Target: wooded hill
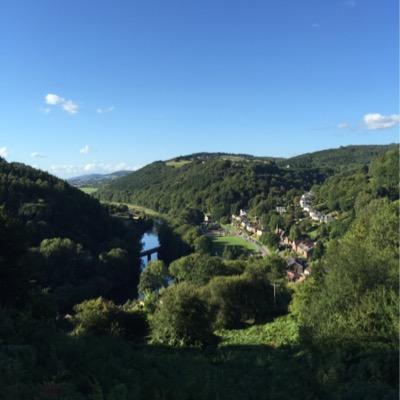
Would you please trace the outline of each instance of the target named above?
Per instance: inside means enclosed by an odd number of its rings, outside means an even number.
[[[127,229],[118,221],[110,216],[107,210],[97,200],[73,187],[64,181],[44,172],[19,163],[9,163],[0,158],[0,281],[1,285],[0,302],[7,304],[27,300],[32,293],[46,290],[52,296],[57,308],[66,312],[78,301],[101,294],[119,301],[134,295],[139,273],[139,234],[133,229]]]
[[[139,204],[177,217],[184,209],[191,208],[210,213],[217,219],[226,217],[244,207],[258,210],[262,213],[287,202],[303,191],[323,182],[337,171],[369,164],[373,158],[392,148],[397,148],[397,144],[385,146],[351,146],[308,154],[290,159],[276,160],[245,155],[235,155],[223,153],[199,153],[166,161],[158,161],[148,165],[138,171],[116,180],[102,187],[96,195],[99,199],[104,200]]]
[[[184,208],[192,208],[211,213],[217,219],[228,216],[242,207],[255,206],[262,201],[267,201],[278,204],[291,191],[301,191],[309,189],[312,185],[323,182],[327,175],[318,169],[312,169],[302,170],[281,168],[275,162],[245,161],[238,161],[224,160],[220,158],[196,159],[179,166],[173,166],[161,161],[153,163],[132,174],[117,180],[102,188],[96,195],[102,200],[123,202],[140,204],[163,213],[179,214]]]
[[[279,164],[284,165],[288,165],[294,168],[329,168],[336,171],[346,169],[350,167],[366,165],[370,163],[372,159],[392,149],[398,149],[398,144],[389,144],[387,145],[357,145],[345,146],[335,149],[328,149],[311,153],[304,154],[287,159],[279,161]]]

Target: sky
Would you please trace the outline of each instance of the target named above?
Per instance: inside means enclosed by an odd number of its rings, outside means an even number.
[[[196,152],[215,151],[286,157],[317,150],[353,144],[385,144],[399,141],[399,13],[397,0],[83,0],[2,0],[0,6],[0,155],[8,160],[26,163],[48,171],[64,178],[94,172],[104,173],[121,169],[136,169],[153,161]]]

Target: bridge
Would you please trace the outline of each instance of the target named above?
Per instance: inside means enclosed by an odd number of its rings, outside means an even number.
[[[161,249],[161,246],[158,246],[147,250],[145,250],[140,253],[140,257],[147,257],[147,260],[150,261],[151,261],[151,255],[155,253],[159,254],[159,250]]]

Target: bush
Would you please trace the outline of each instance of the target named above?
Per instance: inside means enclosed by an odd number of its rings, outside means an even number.
[[[132,309],[115,305],[113,302],[100,297],[98,298],[85,301],[79,304],[74,307],[75,314],[72,320],[74,327],[73,334],[79,336],[105,336],[109,335],[123,337],[129,339],[143,338],[147,332],[147,323],[144,314]]]
[[[203,290],[203,294],[209,304],[214,316],[214,323],[216,328],[235,328],[243,326],[246,323],[252,323],[262,321],[267,317],[274,314],[276,310],[274,303],[273,292],[273,288],[266,278],[255,275],[244,274],[239,276],[221,277],[214,278]]]
[[[219,275],[226,275],[230,274],[230,270],[226,268],[222,260],[218,257],[211,257],[207,255],[199,254],[193,254],[182,258],[181,258],[171,263],[169,270],[172,276],[179,281],[184,281],[192,283],[196,285],[204,285],[212,278]]]
[[[187,283],[180,283],[165,290],[161,297],[157,308],[150,322],[152,342],[157,343],[176,346],[195,345],[201,345],[211,343],[214,339],[212,324],[211,314],[206,302],[202,299],[195,286]]]

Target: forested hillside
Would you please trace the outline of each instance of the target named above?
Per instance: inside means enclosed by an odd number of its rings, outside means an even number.
[[[390,144],[388,145],[362,145],[344,146],[337,149],[329,149],[311,153],[304,154],[280,161],[280,164],[285,165],[290,165],[291,167],[310,168],[328,168],[333,169],[336,171],[346,169],[349,167],[360,166],[370,163],[372,159],[384,153],[389,150],[398,148],[398,144]]]
[[[60,310],[67,311],[78,301],[101,294],[119,301],[135,296],[135,288],[139,271],[139,252],[140,248],[138,232],[126,229],[122,224],[111,217],[106,210],[98,201],[49,174],[24,165],[0,160],[0,192],[1,244],[2,251],[1,264],[1,298],[6,302],[13,302],[21,296],[25,299],[32,293],[46,290]]]
[[[96,193],[96,197],[103,200],[132,203],[148,207],[163,213],[168,213],[176,217],[186,209],[194,209],[210,213],[217,219],[228,217],[233,213],[237,213],[240,208],[248,208],[257,210],[258,214],[267,212],[276,206],[286,203],[295,196],[317,184],[324,182],[326,178],[340,171],[349,174],[355,168],[367,168],[372,159],[391,148],[397,148],[395,144],[385,146],[350,146],[308,154],[285,160],[273,160],[266,158],[220,153],[201,153],[180,157],[166,162],[158,161],[104,186]]]
[[[328,178],[322,185],[316,185],[313,189],[316,196],[316,202],[321,209],[325,209],[329,211],[351,212],[353,211],[358,212],[370,202],[373,198],[380,197],[386,197],[391,200],[398,198],[399,189],[398,185],[399,173],[399,153],[398,149],[393,149],[375,158],[372,162],[369,167],[366,165],[350,168],[333,176]]]
[[[268,203],[270,208],[280,204],[295,193],[309,189],[313,185],[321,182],[328,176],[318,169],[297,170],[278,167],[274,162],[269,161],[263,162],[242,160],[238,161],[224,160],[217,158],[209,159],[196,159],[179,166],[172,166],[160,161],[149,165],[134,173],[113,182],[101,189],[96,195],[100,199],[108,201],[130,202],[146,206],[163,213],[168,213],[177,216],[186,208],[192,208],[211,213],[217,219],[229,216],[243,207],[257,207],[261,202]]]

